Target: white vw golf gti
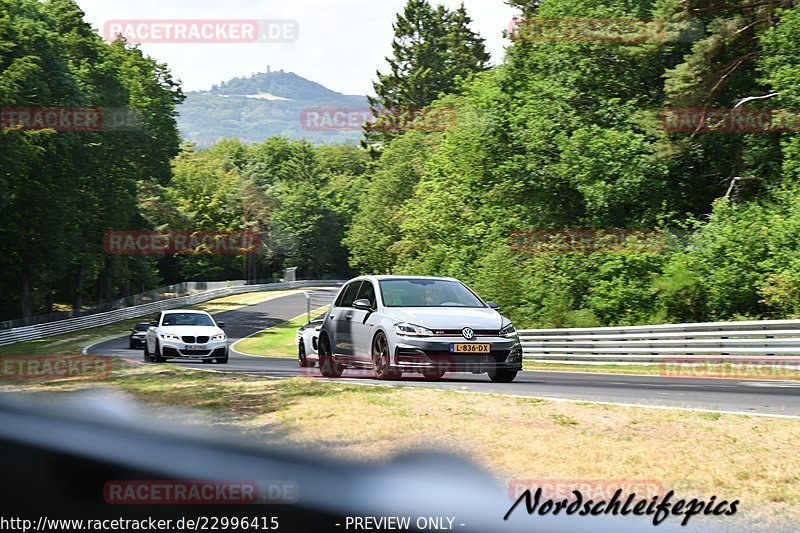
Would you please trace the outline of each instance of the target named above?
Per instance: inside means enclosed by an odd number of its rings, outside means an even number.
[[[368,276],[354,279],[343,287],[330,310],[326,313],[319,335],[318,346],[320,370],[325,377],[340,377],[345,368],[370,369],[376,379],[396,379],[405,372],[422,374],[426,379],[440,379],[448,372],[486,373],[494,382],[511,382],[522,368],[522,349],[516,329],[510,320],[498,313],[496,304],[484,301],[460,281],[450,278],[395,276]]]

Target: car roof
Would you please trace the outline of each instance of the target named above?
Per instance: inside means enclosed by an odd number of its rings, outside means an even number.
[[[426,276],[402,275],[378,275],[374,276],[366,276],[356,279],[374,279],[379,281],[390,280],[402,280],[406,279],[419,280],[424,280],[455,281],[459,281],[454,278],[448,277]]]
[[[163,313],[168,314],[184,313],[205,314],[210,314],[205,311],[200,310],[180,309],[176,310],[169,310],[163,311]]]

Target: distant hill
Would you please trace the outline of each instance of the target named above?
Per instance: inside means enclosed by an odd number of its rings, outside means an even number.
[[[185,139],[196,142],[201,147],[208,146],[223,138],[237,138],[246,143],[262,141],[270,137],[280,135],[292,139],[305,139],[318,144],[347,143],[357,143],[362,135],[357,127],[339,128],[332,127],[324,129],[314,127],[308,119],[308,111],[322,110],[329,115],[335,110],[343,112],[365,110],[369,107],[366,97],[341,94],[291,72],[285,72],[281,70],[258,74],[245,78],[235,78],[215,86],[208,92],[189,92],[185,101],[179,108],[178,125]]]

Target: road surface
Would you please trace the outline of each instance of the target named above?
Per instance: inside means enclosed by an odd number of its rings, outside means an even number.
[[[449,374],[441,382],[429,382],[414,374],[408,375],[397,381],[380,382],[381,385],[419,387],[542,398],[617,403],[656,407],[701,409],[759,414],[800,416],[800,382],[786,382],[725,379],[671,378],[666,377],[538,371],[524,371],[512,384],[494,384],[485,375]],[[299,316],[306,311],[306,300],[302,292],[214,315],[226,323],[226,331],[231,343],[264,329]],[[229,364],[176,363],[186,366],[210,370],[285,378],[305,375],[322,380],[316,369],[300,369],[295,359],[268,358],[245,355],[231,350]],[[87,349],[87,354],[142,359],[142,350],[129,350],[126,336],[96,344]],[[379,383],[366,378],[363,374],[348,370],[340,381],[368,384]],[[332,299],[336,289],[330,289]]]

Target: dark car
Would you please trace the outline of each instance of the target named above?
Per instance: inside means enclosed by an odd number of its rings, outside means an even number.
[[[139,349],[144,348],[146,336],[146,334],[149,328],[149,322],[142,322],[137,324],[132,328],[131,333],[129,337],[129,349]]]

